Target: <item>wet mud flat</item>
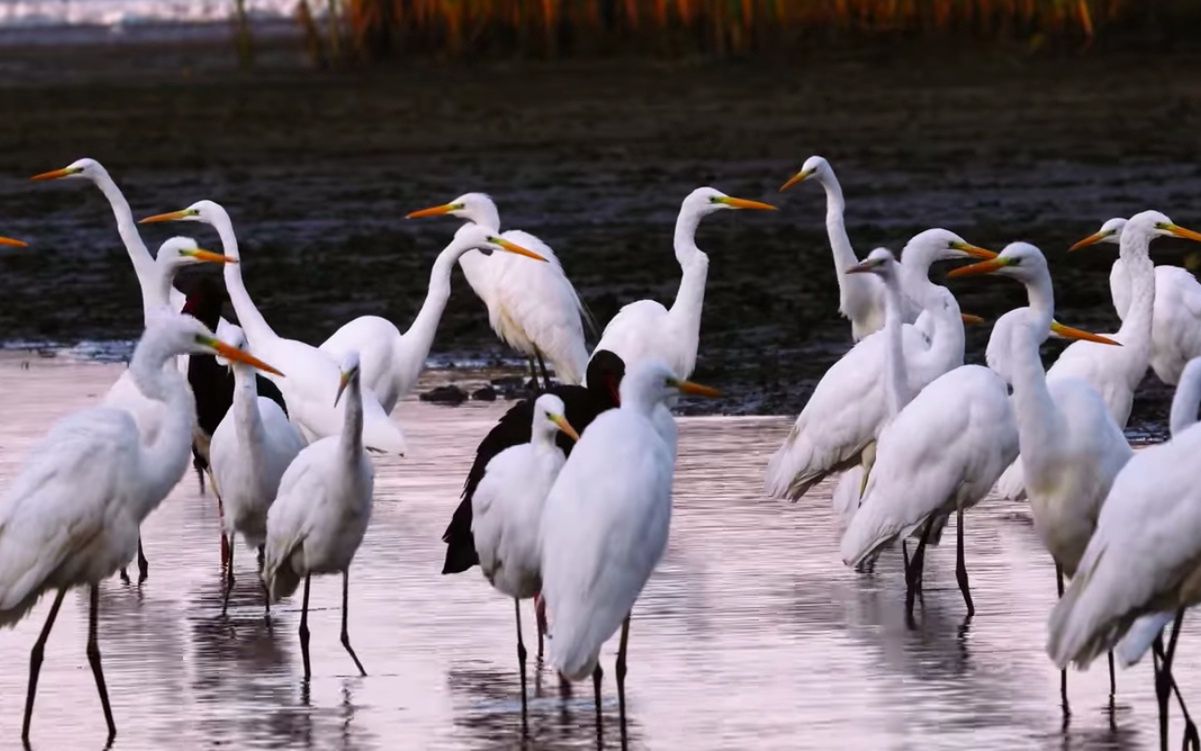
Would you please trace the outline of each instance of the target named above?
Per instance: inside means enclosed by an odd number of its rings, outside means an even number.
[[[913,627],[906,626],[900,554],[885,554],[870,577],[840,564],[828,483],[797,505],[764,500],[759,493],[762,467],[788,428],[780,418],[683,417],[669,550],[633,612],[627,687],[632,748],[899,749],[1156,748],[1156,710],[1150,665],[1118,673],[1118,693],[1111,705],[1104,665],[1069,676],[1073,715],[1066,721],[1059,705],[1058,675],[1043,653],[1045,621],[1055,597],[1054,568],[1036,540],[1025,506],[989,499],[968,514],[965,544],[978,615],[967,621],[954,577],[954,549],[935,548],[927,556],[926,593]],[[113,748],[496,749],[522,745],[512,603],[492,591],[477,571],[443,577],[441,532],[453,509],[473,448],[503,408],[494,402],[449,409],[409,400],[394,413],[409,434],[411,457],[378,462],[373,522],[351,570],[349,633],[369,675],[361,679],[338,642],[340,587],[335,577],[314,580],[310,617],[313,679],[304,684],[297,638],[299,602],[293,598],[275,607],[270,628],[263,621],[252,556],[239,547],[230,612],[222,617],[217,514],[212,496],[199,496],[193,477],[186,477],[143,527],[151,576],[140,588],[110,579],[101,585],[100,644],[119,734]],[[5,419],[0,424],[0,489],[8,486],[25,452],[59,414],[94,401],[119,374],[118,366],[0,355],[0,377],[6,385]],[[33,730],[33,749],[100,747],[105,729],[86,659],[87,597],[69,594],[46,649]],[[530,738],[525,748],[617,748],[617,698],[611,677],[605,682],[605,737],[596,739],[590,688],[581,684],[565,699],[552,672],[531,660]],[[51,603],[45,598],[25,621],[0,636],[0,746],[18,744],[29,652]],[[1200,621],[1187,619],[1177,658],[1177,678],[1187,698],[1201,696]],[[533,619],[528,604],[523,607],[525,633],[532,643]],[[603,658],[611,669],[614,643]]]
[[[313,72],[290,47],[265,49],[254,72],[239,73],[227,47],[201,44],[24,46],[10,39],[0,60],[0,223],[6,233],[34,240],[37,250],[0,258],[0,338],[56,342],[136,337],[141,319],[135,285],[103,198],[87,185],[32,185],[23,178],[87,154],[107,163],[139,216],[181,207],[204,197],[227,205],[241,237],[247,285],[279,332],[316,343],[357,314],[382,314],[405,326],[421,303],[433,258],[454,230],[452,221],[404,221],[403,213],[475,189],[494,194],[505,225],[533,231],[551,244],[601,325],[624,303],[647,296],[670,302],[680,275],[671,248],[672,223],[684,194],[701,183],[781,205],[777,214],[723,212],[704,221],[698,243],[712,256],[696,378],[720,386],[727,396],[703,409],[734,414],[796,414],[825,368],[849,345],[849,326],[839,318],[820,188],[806,184],[781,197],[775,190],[807,154],[831,158],[847,192],[849,232],[860,256],[880,243],[897,249],[919,229],[943,225],[986,247],[1026,238],[1050,255],[1063,321],[1107,331],[1118,326],[1107,293],[1107,271],[1117,248],[1066,255],[1066,246],[1108,218],[1155,206],[1186,226],[1199,224],[1201,100],[1200,53],[1189,49],[1039,53],[932,44],[927,49],[822,51],[792,62],[535,61],[442,65],[423,61],[345,72]],[[433,352],[444,362],[494,362],[510,356],[488,330],[482,306],[459,276]],[[1023,299],[1013,282],[954,282],[965,310],[994,318]],[[1131,421],[1135,432],[1160,434],[1171,395],[1151,377]],[[176,232],[217,244],[208,227],[179,225],[145,232],[152,247]],[[1159,263],[1182,263],[1188,246],[1161,240],[1154,253]],[[988,330],[969,333],[969,360],[980,361]]]

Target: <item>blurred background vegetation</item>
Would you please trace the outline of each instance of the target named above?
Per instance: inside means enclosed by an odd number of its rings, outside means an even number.
[[[634,55],[661,57],[789,56],[810,46],[852,41],[895,42],[948,39],[1013,42],[1037,49],[1049,41],[1070,40],[1077,49],[1110,38],[1126,41],[1180,37],[1197,29],[1201,14],[1199,0],[299,0],[296,12],[311,56],[318,62],[367,61],[399,56],[424,56],[440,58],[503,57],[559,58]],[[243,0],[235,2],[239,54],[249,60],[250,41]]]

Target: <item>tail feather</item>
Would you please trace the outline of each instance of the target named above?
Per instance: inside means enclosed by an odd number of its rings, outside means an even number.
[[[1079,571],[1053,610],[1050,618],[1047,651],[1054,663],[1062,669],[1073,662],[1084,671],[1093,660],[1112,649],[1137,617],[1137,612],[1105,593],[1111,589],[1105,585],[1113,577],[1103,565],[1103,554],[1094,565]]]
[[[1124,667],[1129,667],[1137,663],[1152,645],[1156,638],[1160,636],[1164,628],[1174,620],[1174,612],[1164,612],[1144,616],[1135,621],[1125,636],[1119,643],[1115,650],[1120,663]]]
[[[262,577],[268,589],[270,599],[273,603],[291,595],[297,590],[300,582],[300,575],[292,565],[292,555],[290,550],[287,555],[282,556],[277,562],[268,558],[264,566]]]
[[[442,574],[461,573],[480,563],[475,547],[472,529],[473,514],[471,499],[465,492],[463,497],[442,537],[447,546]]]
[[[886,514],[889,504],[878,497],[870,500],[865,498],[843,536],[840,546],[840,553],[845,564],[854,567],[859,566],[897,538],[909,535],[925,521],[925,516],[915,521],[899,519],[895,514]]]
[[[1020,457],[1017,457],[1003,473],[994,486],[995,493],[1003,498],[1013,500],[1022,500],[1027,497],[1025,487],[1024,472]]]
[[[804,496],[806,492],[829,475],[850,469],[859,462],[861,449],[853,452],[851,456],[842,458],[835,456],[820,456],[817,449],[803,432],[794,427],[783,444],[770,459],[765,472],[765,491],[769,497],[796,500]]]

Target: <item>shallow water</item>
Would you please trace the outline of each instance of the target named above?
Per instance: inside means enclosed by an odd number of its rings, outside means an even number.
[[[1024,505],[988,501],[968,516],[968,560],[978,612],[969,624],[954,581],[952,549],[935,549],[927,559],[927,595],[914,629],[905,627],[900,561],[886,553],[873,576],[856,574],[840,564],[827,487],[797,506],[762,499],[759,492],[761,469],[788,426],[782,418],[683,418],[670,549],[634,610],[628,683],[631,745],[644,748],[919,748],[1155,747],[1155,704],[1149,664],[1120,674],[1114,707],[1110,710],[1104,669],[1071,675],[1072,718],[1065,728],[1058,700],[1058,676],[1042,652],[1045,617],[1055,598],[1053,571],[1034,536]],[[492,592],[477,572],[443,578],[440,534],[454,506],[472,448],[505,405],[473,403],[452,409],[408,401],[397,409],[414,451],[407,460],[378,462],[375,516],[351,574],[351,638],[370,675],[360,679],[338,642],[340,582],[330,577],[314,581],[311,612],[313,680],[304,686],[297,639],[298,599],[284,602],[274,610],[272,629],[264,626],[251,553],[237,548],[237,582],[228,619],[221,616],[217,513],[211,496],[199,497],[194,478],[188,476],[144,526],[151,578],[138,589],[110,579],[102,587],[100,639],[119,734],[113,748],[503,748],[520,746],[520,714],[511,603]],[[0,426],[0,487],[7,487],[25,451],[59,414],[101,395],[119,371],[115,366],[0,355],[5,420]],[[69,594],[49,643],[32,730],[36,749],[101,747],[105,728],[85,656],[87,598]],[[542,669],[531,678],[531,748],[589,748],[597,746],[589,685],[562,699],[555,676]],[[23,623],[0,639],[0,748],[18,744],[29,651],[50,605],[47,599]],[[1187,697],[1201,691],[1196,628],[1187,628],[1178,657],[1178,678]],[[617,706],[609,650],[605,653],[605,746],[617,747]],[[528,604],[524,609],[527,643],[533,642],[534,622]]]

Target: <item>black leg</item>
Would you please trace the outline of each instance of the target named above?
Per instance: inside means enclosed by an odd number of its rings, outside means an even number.
[[[626,706],[624,682],[627,671],[627,654],[630,619],[630,615],[628,614],[623,622],[616,664],[616,676],[618,691],[621,741],[622,749],[626,748],[628,742],[627,733]]]
[[[148,577],[148,561],[145,556],[140,535],[139,534],[138,547],[138,555],[137,555],[139,571],[139,584],[143,583]]]
[[[527,683],[526,678],[526,665],[527,653],[523,641],[521,624],[520,601],[514,597],[516,621],[517,641],[517,654],[519,663],[522,709],[522,722],[523,734],[528,733]]]
[[[1110,650],[1107,655],[1110,684],[1110,694],[1111,700],[1116,694],[1116,677],[1115,673],[1113,652]]]
[[[270,626],[270,615],[271,611],[270,592],[265,581],[263,581],[262,576],[265,555],[264,546],[260,545],[257,551],[257,565],[260,583],[263,592],[265,609],[265,622]]]
[[[1067,691],[1067,669],[1065,668],[1060,671],[1061,704],[1065,717],[1070,716],[1070,708]],[[1057,585],[1057,596],[1062,599],[1065,588],[1062,566],[1057,562],[1055,562],[1055,569]]]
[[[230,541],[224,533],[224,518],[223,501],[219,491],[214,485],[214,494],[216,495],[219,514],[219,527],[222,531],[220,535],[220,561],[223,569],[229,564],[230,548]]]
[[[44,647],[57,616],[64,597],[66,590],[61,588],[56,594],[45,624],[31,652],[29,677],[22,733],[22,741],[28,745],[32,713],[40,671],[44,654]]]
[[[302,657],[304,668],[304,680],[309,680],[311,676],[309,649],[309,631],[307,623],[311,575],[306,574],[302,604],[302,614],[299,629],[299,635],[302,651]]]
[[[233,556],[234,541],[231,536],[228,541],[229,549],[229,556],[227,569],[227,573],[225,579],[225,588],[223,600],[222,615],[226,615],[230,594],[235,582]]]
[[[902,538],[902,547],[904,571],[906,579],[907,585],[909,580],[910,572],[910,557],[908,551],[907,542],[907,538]]]
[[[1172,674],[1172,666],[1179,635],[1184,617],[1184,611],[1182,607],[1177,613],[1167,648],[1164,654],[1161,668],[1156,681],[1156,690],[1160,711],[1160,732],[1161,748],[1166,750],[1168,739],[1168,702],[1174,682],[1174,678]],[[1183,699],[1181,705],[1183,710]]]
[[[545,600],[539,594],[534,597],[536,621],[538,636],[538,648],[537,657],[540,662],[544,658],[544,637],[547,629],[546,608]]]
[[[539,384],[539,380],[536,361],[532,356],[528,360],[531,376],[531,382],[533,385],[533,389],[535,393],[540,393],[541,389]]]
[[[362,676],[366,676],[367,674],[350,643],[348,631],[348,579],[349,573],[347,568],[343,575],[342,604],[342,615],[341,642],[344,647],[351,657]]]
[[[964,543],[964,518],[963,507],[958,507],[957,512],[957,551],[956,578],[967,608],[967,617],[972,617],[975,611],[973,600],[971,595],[968,575],[965,562]]]
[[[601,695],[601,685],[603,677],[603,670],[598,662],[592,675],[594,690],[594,698],[596,718],[596,725],[598,740],[599,742],[603,736],[603,725]]]
[[[924,526],[923,531],[913,557],[910,562],[907,579],[906,610],[907,621],[912,622],[914,602],[915,598],[920,592],[922,584],[922,576],[925,550],[934,520],[931,516]]]
[[[122,567],[119,571],[119,575],[122,582],[127,585],[131,583],[126,567]]]
[[[535,347],[535,354],[536,358],[542,378],[544,390],[549,390],[552,384],[541,353]]]
[[[89,618],[89,632],[87,646],[87,655],[94,676],[109,732],[108,739],[110,745],[116,734],[116,729],[109,700],[106,684],[102,669],[100,653],[97,640],[97,628],[99,589],[97,584],[91,584]]]

